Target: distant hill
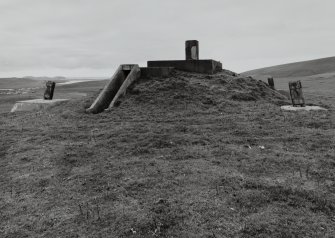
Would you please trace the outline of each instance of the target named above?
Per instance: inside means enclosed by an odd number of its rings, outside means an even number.
[[[22,78],[26,79],[41,80],[48,80],[57,81],[61,80],[59,81],[63,81],[67,80],[67,78],[62,76],[49,77],[47,76],[38,77],[30,76],[26,76]]]
[[[26,88],[30,88],[41,87],[45,85],[43,82],[44,81],[40,81],[28,78],[0,78],[0,89],[13,89]]]
[[[283,78],[296,77],[309,76],[323,74],[335,74],[335,57],[328,57],[330,58],[325,58],[308,61],[298,62],[269,67],[248,71],[241,74],[255,77],[262,78],[270,76],[277,78]]]
[[[41,77],[26,76],[22,78],[15,78],[17,77],[9,78],[0,78],[0,89],[10,89],[29,88],[44,87],[46,81],[53,81],[59,83],[63,82],[67,82],[69,80],[65,77],[60,76],[54,77],[49,77],[45,76]]]

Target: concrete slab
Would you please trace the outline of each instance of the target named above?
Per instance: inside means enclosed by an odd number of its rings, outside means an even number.
[[[281,106],[282,111],[283,110],[292,111],[307,111],[318,110],[322,110],[327,111],[327,109],[317,106],[310,106],[300,107],[296,107],[289,105],[284,105],[286,106]]]
[[[158,61],[148,61],[147,64],[148,67],[172,67],[176,69],[191,72],[195,72],[209,74],[213,74],[221,70],[222,70],[222,63],[214,60],[208,59],[206,60],[178,60]]]
[[[52,106],[58,105],[67,101],[69,101],[69,99],[58,99],[50,100],[38,99],[34,99],[32,100],[20,101],[16,102],[16,103],[11,110],[11,112],[26,111],[36,111],[45,109]]]

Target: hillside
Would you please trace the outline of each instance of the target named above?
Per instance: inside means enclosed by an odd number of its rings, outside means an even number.
[[[38,81],[33,79],[23,78],[0,78],[0,89],[12,89],[31,88],[42,87],[46,84],[41,81]]]
[[[327,58],[309,61],[287,64],[249,71],[241,74],[247,76],[251,76],[259,80],[266,82],[268,77],[274,77],[275,84],[275,88],[279,90],[283,90],[287,93],[289,89],[288,85],[290,81],[295,81],[299,80],[302,82],[305,99],[307,103],[311,103],[313,98],[317,95],[319,98],[318,103],[322,105],[322,102],[331,101],[335,102],[335,96],[334,92],[335,88],[335,57],[330,57],[332,58]]]
[[[88,96],[84,98],[71,100],[66,105],[53,107],[46,111],[21,113],[0,113],[0,214],[0,237],[213,237],[335,237],[335,194],[334,105],[331,101],[323,101],[329,111],[292,113],[280,110],[279,105],[287,103],[285,98],[262,82],[249,77],[238,76],[230,71],[223,71],[215,75],[194,74],[176,71],[172,77],[143,80],[132,87],[116,108],[109,112],[93,115],[84,112],[94,100],[103,85],[83,87]],[[70,90],[80,91],[72,85]],[[319,102],[317,95],[312,102]]]
[[[248,75],[256,77],[262,77],[262,78],[270,76],[277,78],[298,77],[305,76],[309,76],[323,74],[330,74],[335,75],[335,57],[330,57],[328,58],[324,58],[320,59],[301,62],[287,64],[270,67],[258,69],[250,71],[244,72],[243,75]]]

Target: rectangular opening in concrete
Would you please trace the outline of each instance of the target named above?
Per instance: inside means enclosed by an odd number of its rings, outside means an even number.
[[[129,74],[130,74],[131,70],[122,70],[124,74],[124,76],[126,79]]]

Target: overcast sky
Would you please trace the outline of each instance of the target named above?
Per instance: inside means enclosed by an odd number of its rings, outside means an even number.
[[[117,66],[124,63],[135,63],[145,66],[147,60],[172,59],[184,59],[184,40],[200,40],[200,58],[205,59],[211,58],[221,61],[225,68],[238,72],[279,64],[324,57],[335,56],[335,29],[335,0],[329,0],[141,0],[0,0],[0,77],[33,75],[38,76],[46,75],[51,76],[59,75],[70,76],[95,76],[110,77]]]

